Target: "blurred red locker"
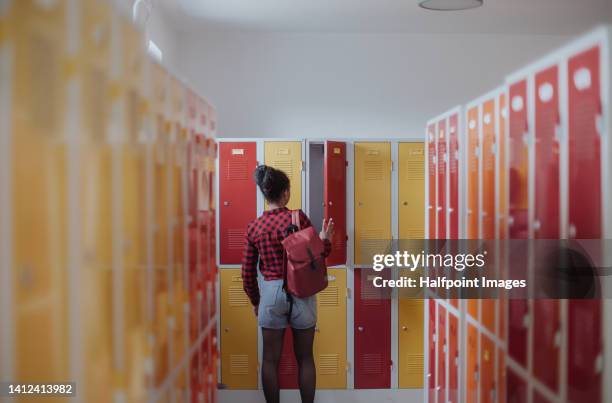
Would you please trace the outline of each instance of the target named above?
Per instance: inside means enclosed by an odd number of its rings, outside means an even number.
[[[355,311],[354,315],[355,331],[354,349],[355,363],[355,378],[354,383],[356,389],[379,389],[390,388],[391,378],[390,372],[391,366],[391,303],[390,298],[386,298],[380,288],[373,288],[371,277],[381,275],[370,269],[355,269]]]
[[[509,319],[508,324],[508,354],[518,363],[524,367],[527,367],[527,341],[529,320],[528,311],[529,309],[528,300],[512,299],[508,301],[508,315]]]
[[[533,343],[533,369],[535,377],[543,383],[553,391],[557,392],[559,387],[558,372],[560,356],[559,358],[559,351],[561,340],[561,328],[559,306],[559,300],[542,299],[534,300]]]
[[[447,210],[446,190],[447,182],[447,144],[446,119],[443,119],[438,122],[437,127],[437,195],[436,219],[437,223],[437,238],[446,240],[447,236],[446,216]]]
[[[437,321],[436,310],[436,301],[430,298],[429,303],[428,335],[429,357],[428,359],[429,367],[427,376],[428,380],[428,390],[429,402],[431,403],[436,401],[435,393],[437,364],[436,359],[436,325]]]
[[[459,321],[457,316],[450,312],[448,315],[449,336],[448,359],[449,374],[448,385],[448,403],[457,403],[459,400],[459,394],[458,390],[459,382],[459,346],[458,342],[459,334]]]
[[[459,177],[459,144],[458,140],[459,122],[459,117],[458,113],[453,113],[449,118],[448,140],[449,142],[448,159],[449,171],[449,196],[448,194],[449,239],[457,239],[459,235],[459,207],[458,203]]]
[[[346,176],[347,172],[346,151],[346,143],[329,141],[325,143],[324,183],[325,219],[333,218],[335,225],[335,232],[332,251],[326,262],[328,266],[341,265],[346,263],[347,228],[346,225]]]
[[[447,317],[446,313],[446,309],[439,305],[438,308],[438,325],[437,336],[438,344],[438,355],[437,362],[438,360],[437,372],[438,370],[437,382],[438,402],[446,402],[446,387],[447,389],[446,380],[447,344],[446,321]]]
[[[467,185],[468,194],[467,209],[467,239],[475,239],[479,238],[479,218],[480,214],[479,193],[479,185],[480,175],[479,166],[480,154],[479,124],[478,107],[472,107],[467,112],[467,162],[468,166]]]
[[[507,403],[523,403],[527,402],[527,382],[512,370],[508,368],[507,375],[507,382],[506,386],[507,392]]]
[[[480,372],[481,376],[480,383],[480,403],[496,403],[495,362],[495,346],[492,340],[484,334],[481,334]]]
[[[481,151],[482,161],[482,204],[481,208],[482,226],[481,239],[491,239],[495,238],[495,179],[496,153],[495,148],[496,130],[495,97],[484,102],[481,107],[482,111],[481,120],[482,118],[482,147]]]
[[[219,237],[221,242],[220,246],[220,264],[241,264],[245,230],[248,223],[257,217],[257,202],[256,185],[253,179],[253,173],[257,165],[256,142],[220,142],[219,176],[220,226]]]
[[[427,129],[428,149],[428,178],[429,182],[428,201],[428,239],[435,239],[436,237],[437,224],[436,219],[437,214],[436,213],[437,176],[436,165],[436,128],[435,124],[430,124]]]

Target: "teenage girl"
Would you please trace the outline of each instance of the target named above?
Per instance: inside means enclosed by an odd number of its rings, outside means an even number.
[[[284,268],[284,251],[281,243],[291,222],[291,212],[286,206],[290,198],[290,180],[284,172],[261,164],[255,171],[254,177],[269,206],[263,215],[247,225],[242,266],[242,274],[244,289],[254,307],[255,314],[258,318],[258,325],[262,328],[263,346],[262,382],[266,403],[279,403],[278,369],[283,345],[284,333],[287,326],[291,326],[293,335],[294,349],[299,371],[298,379],[302,403],[314,403],[316,375],[313,353],[313,344],[317,319],[316,296],[305,298],[292,297],[293,305],[290,311],[290,302],[283,288]],[[327,223],[324,218],[320,237],[325,243],[325,258],[331,251],[331,241],[334,231],[334,224],[331,217]],[[301,229],[313,226],[308,218],[300,209],[299,216]],[[262,277],[258,285],[257,264]]]

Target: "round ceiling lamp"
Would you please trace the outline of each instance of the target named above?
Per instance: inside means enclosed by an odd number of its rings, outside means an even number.
[[[419,6],[425,9],[439,11],[452,11],[465,10],[479,7],[483,5],[483,0],[419,0]]]

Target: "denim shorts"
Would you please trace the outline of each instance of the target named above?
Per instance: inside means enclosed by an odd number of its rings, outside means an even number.
[[[260,295],[260,302],[258,310],[258,326],[270,329],[283,329],[289,326],[295,329],[308,329],[314,327],[317,321],[317,315],[316,296],[302,298],[292,297],[293,301],[293,307],[291,310],[291,316],[289,319],[290,303],[283,287],[283,280],[276,280],[266,281],[262,279],[259,281]]]

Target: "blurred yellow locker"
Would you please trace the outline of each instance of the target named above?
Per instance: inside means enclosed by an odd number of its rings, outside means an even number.
[[[66,110],[67,76],[63,74],[66,51],[65,1],[45,5],[31,0],[12,1],[13,9],[7,20],[6,34],[10,34],[13,41],[12,90],[12,207],[13,268],[6,268],[13,271],[14,311],[14,376],[20,383],[44,379],[63,379],[67,378],[69,352],[67,326],[67,218],[66,147],[64,133]]]
[[[328,269],[329,287],[317,295],[318,318],[314,346],[314,352],[317,371],[317,389],[346,389],[346,327],[347,323],[346,316],[346,294],[347,290],[346,269],[342,268]]]
[[[281,170],[286,173],[290,180],[291,186],[291,196],[287,208],[292,209],[302,209],[302,143],[298,141],[292,142],[277,142],[273,141],[265,143],[265,164]]]
[[[111,27],[110,8],[105,1],[88,0],[81,2],[80,24],[82,32],[81,54],[78,66],[81,79],[81,102],[80,173],[81,243],[83,258],[82,283],[80,289],[82,305],[83,346],[85,387],[83,400],[88,401],[110,401],[115,383],[113,367],[112,274],[112,156],[107,137],[107,130],[110,119],[109,103],[110,93],[110,32]]]
[[[420,142],[413,143],[399,143],[398,148],[398,162],[399,168],[398,173],[399,217],[399,239],[424,239],[425,207],[425,185],[424,176],[425,172],[424,143]]]
[[[256,389],[258,378],[258,359],[257,338],[258,330],[256,318],[251,304],[245,292],[244,293],[240,269],[221,269],[220,273],[221,289],[221,309],[220,316],[221,338],[221,382],[231,389]]]
[[[419,299],[403,298],[399,298],[399,305],[398,341],[399,349],[399,388],[423,388],[424,357],[424,320],[423,313],[424,311],[423,300]]]
[[[354,144],[355,158],[355,264],[372,265],[372,254],[385,253],[391,239],[391,144],[387,142],[358,142]]]

